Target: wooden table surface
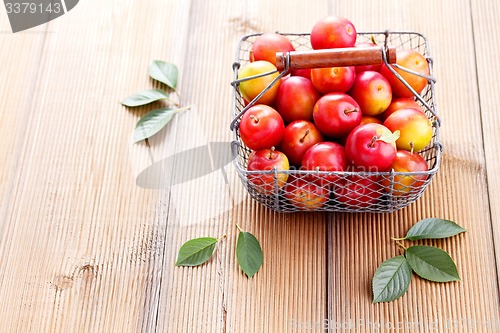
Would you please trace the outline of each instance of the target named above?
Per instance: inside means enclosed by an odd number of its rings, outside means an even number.
[[[500,262],[500,197],[494,193],[500,188],[500,119],[498,112],[500,61],[500,1],[465,0],[304,1],[82,0],[75,9],[47,24],[13,35],[5,11],[0,8],[0,157],[0,332],[274,332],[321,331],[325,329],[366,332],[386,331],[393,325],[401,331],[436,332],[500,332],[499,266]],[[391,214],[275,213],[255,203],[242,188],[233,166],[227,166],[228,186],[220,171],[163,189],[148,189],[136,185],[136,176],[154,161],[212,142],[230,142],[232,64],[238,39],[248,33],[272,31],[309,32],[315,22],[328,13],[349,17],[360,31],[401,30],[421,32],[428,38],[435,64],[436,98],[442,122],[441,135],[444,151],[441,168],[422,198],[408,207]],[[400,252],[390,236],[402,236],[416,221],[428,217],[451,218],[469,231],[451,239],[425,243],[446,249],[456,262],[463,281],[438,285],[414,277],[406,295],[392,303],[372,304],[371,279],[378,264]],[[178,117],[148,143],[133,144],[131,134],[139,117],[159,104],[133,110],[123,107],[119,101],[137,91],[160,86],[147,77],[147,66],[155,59],[176,63],[180,71],[179,90],[183,103],[193,108]],[[250,280],[243,274],[235,261],[236,223],[259,238],[265,257],[262,269]],[[209,263],[195,268],[174,267],[178,248],[193,237],[226,235]],[[181,175],[192,171],[177,167],[171,174]]]

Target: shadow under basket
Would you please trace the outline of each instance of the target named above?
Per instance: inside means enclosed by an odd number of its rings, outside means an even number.
[[[439,140],[439,130],[440,124],[434,99],[434,83],[432,68],[433,64],[426,38],[422,34],[411,32],[366,32],[358,33],[357,43],[370,42],[375,41],[377,45],[384,45],[377,48],[381,61],[387,65],[392,72],[396,73],[393,67],[388,60],[389,48],[394,50],[411,49],[418,51],[426,58],[429,64],[430,72],[427,85],[419,95],[398,75],[399,79],[414,93],[415,99],[433,123],[433,136],[429,145],[419,153],[427,162],[429,171],[419,172],[390,172],[312,171],[296,169],[285,170],[247,171],[249,155],[253,152],[242,142],[239,131],[239,123],[244,112],[256,102],[246,103],[240,93],[237,79],[239,68],[249,62],[250,51],[255,39],[261,34],[253,34],[242,37],[239,43],[233,68],[234,72],[233,119],[231,126],[234,137],[231,145],[233,161],[240,179],[251,197],[261,204],[277,212],[316,211],[341,212],[364,212],[383,213],[396,211],[416,201],[423,193],[439,169],[442,151],[442,146]],[[309,34],[281,33],[291,41],[298,53],[304,54],[317,52],[311,48]],[[283,56],[284,68],[280,74],[279,79],[290,72],[293,54]],[[283,186],[283,179],[288,179],[287,185]],[[340,67],[338,63],[327,67]],[[264,92],[275,84],[271,83]],[[307,191],[303,188],[316,190]]]

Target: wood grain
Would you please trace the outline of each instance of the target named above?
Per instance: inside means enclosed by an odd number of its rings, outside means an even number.
[[[498,4],[478,1],[319,1],[312,5],[299,1],[182,1],[84,0],[65,16],[24,33],[10,34],[6,15],[0,9],[0,63],[2,67],[0,93],[0,154],[3,158],[0,174],[0,322],[5,332],[250,332],[349,331],[373,332],[378,325],[406,325],[401,331],[465,331],[473,325],[476,332],[496,330],[500,317],[498,265],[499,203],[494,193],[498,185],[498,116],[495,107],[498,94]],[[277,214],[257,204],[246,194],[231,163],[215,171],[183,154],[214,143],[230,141],[232,63],[238,39],[244,34],[269,31],[308,32],[317,20],[328,13],[348,16],[360,31],[388,29],[419,31],[428,37],[435,63],[436,95],[443,126],[441,133],[445,151],[440,172],[419,202],[393,214]],[[424,217],[441,217],[455,220],[469,231],[455,238],[427,243],[447,250],[457,263],[463,281],[438,285],[414,277],[407,294],[393,303],[371,304],[371,279],[378,264],[399,252],[390,236],[402,236],[413,223]],[[168,127],[146,143],[133,144],[131,134],[138,117],[163,103],[128,110],[118,102],[138,90],[164,87],[148,78],[146,68],[155,59],[177,63],[180,72],[179,91],[182,104],[192,108],[174,118]],[[265,255],[263,268],[251,279],[246,278],[235,261],[236,230],[235,223],[259,238]],[[179,246],[192,237],[225,235],[212,258],[201,267],[183,268],[174,265]],[[169,161],[170,165],[159,173],[147,173],[149,167]]]
[[[6,15],[4,20],[0,21],[0,42],[4,50],[20,50],[11,52],[0,52],[0,62],[4,68],[1,76],[5,87],[9,85],[10,89],[0,89],[0,132],[4,138],[0,141],[0,150],[3,160],[0,169],[0,233],[1,237],[0,244],[2,271],[0,278],[0,284],[3,296],[7,296],[5,292],[10,292],[12,296],[10,304],[3,304],[1,308],[2,319],[4,313],[9,312],[9,320],[5,321],[4,329],[13,331],[19,323],[15,321],[19,315],[19,311],[10,312],[9,307],[19,307],[22,301],[19,292],[26,288],[36,288],[32,283],[20,283],[16,270],[26,269],[28,267],[6,267],[7,257],[15,261],[19,259],[17,253],[9,250],[10,238],[5,235],[10,235],[18,229],[13,219],[12,208],[19,194],[19,187],[25,186],[22,177],[18,172],[20,166],[26,158],[25,148],[27,144],[23,134],[31,128],[28,124],[34,105],[32,99],[36,89],[36,84],[40,71],[40,61],[46,34],[46,28],[15,36],[11,34]],[[25,227],[29,226],[28,220]]]
[[[491,224],[496,247],[497,275],[500,268],[500,249],[499,245],[500,235],[500,198],[495,194],[500,185],[500,160],[498,144],[500,125],[500,117],[496,111],[500,88],[497,76],[500,72],[500,64],[497,60],[500,56],[500,42],[494,36],[500,33],[500,26],[494,18],[500,13],[500,5],[495,2],[489,2],[471,1],[472,27],[474,34],[474,40],[469,46],[475,50],[479,103],[481,114],[482,134],[486,163],[486,172],[488,184],[488,194],[491,216]]]

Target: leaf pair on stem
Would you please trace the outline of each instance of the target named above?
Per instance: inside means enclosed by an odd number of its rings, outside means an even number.
[[[241,268],[250,279],[260,268],[263,262],[263,255],[260,244],[254,235],[241,229],[237,224],[236,226],[239,231],[236,248],[236,255],[238,263]],[[226,236],[222,236],[221,238],[217,239],[210,237],[204,237],[192,239],[183,244],[180,249],[177,257],[176,266],[197,266],[202,264],[209,260],[213,253],[218,242]]]
[[[163,100],[167,102],[167,106],[163,108],[153,110],[141,117],[136,126],[134,133],[134,142],[136,143],[145,139],[149,138],[157,133],[170,122],[174,115],[189,109],[191,107],[181,107],[180,104],[170,98],[170,92],[174,93],[179,97],[177,90],[178,74],[178,69],[176,65],[161,61],[153,61],[148,70],[149,76],[155,80],[163,83],[169,88],[169,92],[159,89],[152,89],[141,91],[130,96],[122,101],[123,105],[129,107],[137,107],[146,105],[155,102]]]
[[[435,218],[428,218],[418,222],[409,230],[404,238],[393,238],[404,251],[404,255],[400,255],[389,259],[383,262],[377,269],[372,280],[373,298],[373,303],[384,302],[389,302],[397,299],[403,295],[407,290],[409,286],[413,271],[422,278],[435,282],[444,282],[459,281],[460,279],[457,268],[453,260],[448,253],[436,247],[420,245],[415,245],[407,248],[398,241],[407,240],[440,239],[454,236],[467,230],[451,221]]]

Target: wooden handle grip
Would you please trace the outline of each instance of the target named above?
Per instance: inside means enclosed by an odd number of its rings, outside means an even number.
[[[374,47],[358,48],[354,47],[350,48],[345,48],[327,49],[307,51],[294,51],[288,52],[289,56],[289,69],[321,68],[324,67],[340,67],[362,65],[375,65],[384,63],[383,56],[384,48],[375,46]],[[276,66],[279,71],[285,70],[286,65],[286,54],[282,52],[276,52]],[[396,49],[393,47],[388,47],[386,55],[388,63],[396,63]]]

